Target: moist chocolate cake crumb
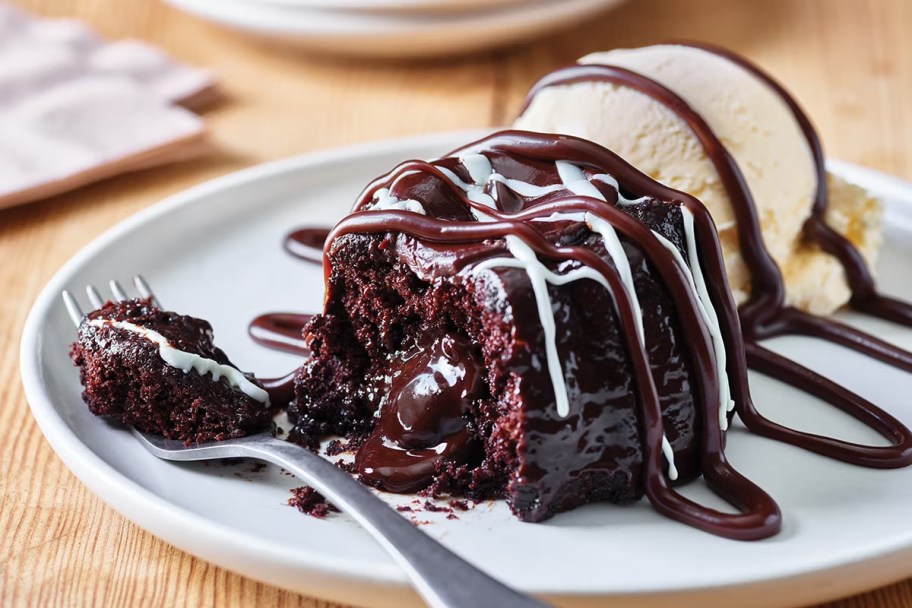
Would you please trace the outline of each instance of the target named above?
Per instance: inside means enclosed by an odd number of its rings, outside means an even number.
[[[474,468],[468,465],[456,465],[452,463],[442,463],[437,470],[437,475],[429,486],[419,492],[420,495],[437,499],[452,495],[459,495],[474,500],[500,499],[504,497],[503,473],[491,458],[486,458],[481,465]]]
[[[346,444],[340,440],[336,439],[330,441],[324,451],[325,455],[330,456],[336,456],[341,454],[346,451]]]
[[[426,499],[423,504],[424,510],[430,512],[439,512],[452,513],[452,508],[438,505]]]
[[[287,504],[296,508],[303,513],[318,518],[325,518],[330,512],[340,512],[337,508],[326,500],[321,494],[316,491],[313,487],[305,485],[291,490],[292,497],[288,499]]]
[[[252,375],[240,373],[222,351],[214,346],[212,328],[207,321],[159,309],[148,299],[134,299],[116,303],[108,302],[100,309],[90,312],[82,321],[77,331],[77,340],[71,347],[71,358],[80,369],[84,400],[93,414],[148,432],[190,443],[241,437],[267,429],[272,417],[268,396],[260,383]]]
[[[452,499],[447,504],[453,509],[463,511],[467,511],[471,508],[466,500]]]
[[[458,520],[459,518],[458,516],[453,513],[449,513],[447,516],[447,519],[450,520]]]
[[[407,505],[400,505],[396,507],[396,510],[400,512],[413,512],[414,510],[413,508]]]
[[[335,463],[339,468],[351,474],[357,474],[357,469],[354,462],[350,462],[340,459]]]

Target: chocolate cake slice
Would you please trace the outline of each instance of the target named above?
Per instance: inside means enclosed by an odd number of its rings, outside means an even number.
[[[576,138],[511,131],[495,134],[433,162],[408,161],[369,185],[351,213],[335,227],[325,245],[326,307],[304,330],[313,354],[297,376],[291,439],[312,448],[326,435],[341,435],[357,448],[356,463],[362,481],[388,491],[505,498],[519,519],[535,522],[592,501],[630,502],[646,495],[659,512],[732,539],[762,538],[778,531],[780,514],[773,500],[725,463],[722,433],[732,406],[729,376],[743,373],[743,350],[713,222],[697,200],[656,183],[598,145]],[[710,486],[742,512],[730,515],[697,505],[676,492],[671,484],[696,478],[702,473]]]
[[[147,298],[110,303],[86,315],[78,329],[77,339],[71,348],[71,357],[80,370],[84,399],[92,413],[141,430],[190,443],[239,437],[263,430],[272,420],[268,394],[257,380],[234,367],[224,353],[214,346],[212,328],[207,321],[160,310]]]

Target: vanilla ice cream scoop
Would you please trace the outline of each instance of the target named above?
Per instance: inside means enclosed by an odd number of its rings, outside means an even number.
[[[672,92],[702,119],[735,162],[752,197],[765,246],[782,271],[787,303],[817,314],[828,314],[847,302],[851,294],[840,262],[803,237],[802,228],[812,212],[817,190],[818,173],[810,144],[793,110],[781,94],[757,74],[726,54],[687,45],[661,45],[591,54],[581,59],[580,64],[606,65],[630,71]],[[738,305],[748,300],[751,290],[751,274],[739,248],[738,228],[730,197],[712,157],[679,111],[630,85],[582,77],[537,89],[514,126],[521,129],[568,134],[583,137],[607,147],[659,181],[697,197],[710,210],[719,231],[730,285]],[[861,189],[829,175],[830,201],[826,221],[860,250],[867,261],[872,264],[880,244],[882,206]]]

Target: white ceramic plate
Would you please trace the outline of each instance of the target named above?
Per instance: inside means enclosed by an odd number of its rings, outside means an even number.
[[[451,14],[390,14],[320,10],[287,3],[268,3],[257,0],[166,0],[169,4],[205,19],[271,41],[327,52],[351,56],[385,58],[422,57],[473,52],[488,48],[501,47],[576,23],[595,13],[617,4],[623,0],[537,0],[507,5],[500,3],[488,10]]]
[[[405,159],[434,157],[479,135],[462,133],[371,144],[263,165],[201,185],[138,214],[97,239],[63,267],[39,296],[26,324],[21,351],[22,376],[35,419],[65,464],[107,503],[155,535],[195,555],[248,576],[289,589],[351,603],[395,606],[416,601],[402,574],[370,537],[342,514],[320,521],[300,514],[284,504],[295,481],[271,467],[256,475],[241,467],[160,462],[143,451],[130,434],[91,416],[81,401],[77,374],[66,353],[74,332],[58,297],[61,290],[144,272],[167,307],[211,320],[219,343],[243,369],[274,375],[296,367],[297,357],[257,347],[246,335],[247,320],[266,310],[318,311],[322,296],[321,269],[289,258],[280,247],[284,234],[296,225],[331,223],[344,215],[364,183]],[[540,524],[523,524],[512,518],[503,503],[483,504],[451,521],[439,514],[419,513],[418,518],[433,521],[423,528],[459,554],[514,586],[564,603],[630,606],[787,606],[824,600],[912,575],[912,470],[876,471],[852,467],[748,434],[736,426],[729,436],[728,455],[736,466],[777,498],[785,514],[782,534],[763,542],[745,543],[718,538],[660,517],[644,502],[631,506],[589,505]],[[800,338],[777,340],[771,345],[844,382],[912,425],[912,376],[835,347]],[[833,170],[885,197],[889,203],[887,242],[879,269],[886,290],[912,297],[907,271],[912,249],[912,185],[849,165],[833,163]],[[792,389],[752,375],[756,401],[771,417],[794,425],[861,441],[878,442],[873,433]],[[906,347],[912,347],[912,331],[848,314],[848,319]],[[695,483],[687,493],[704,500],[708,494]]]

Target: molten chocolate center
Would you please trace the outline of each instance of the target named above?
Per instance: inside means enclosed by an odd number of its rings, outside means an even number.
[[[362,477],[374,485],[393,492],[415,491],[427,485],[435,473],[438,463],[446,462],[461,463],[467,461],[473,451],[466,416],[473,401],[482,394],[484,368],[474,345],[463,337],[446,336],[440,339],[421,344],[408,352],[392,366],[387,400],[383,403],[377,426],[357,455],[356,465]]]

